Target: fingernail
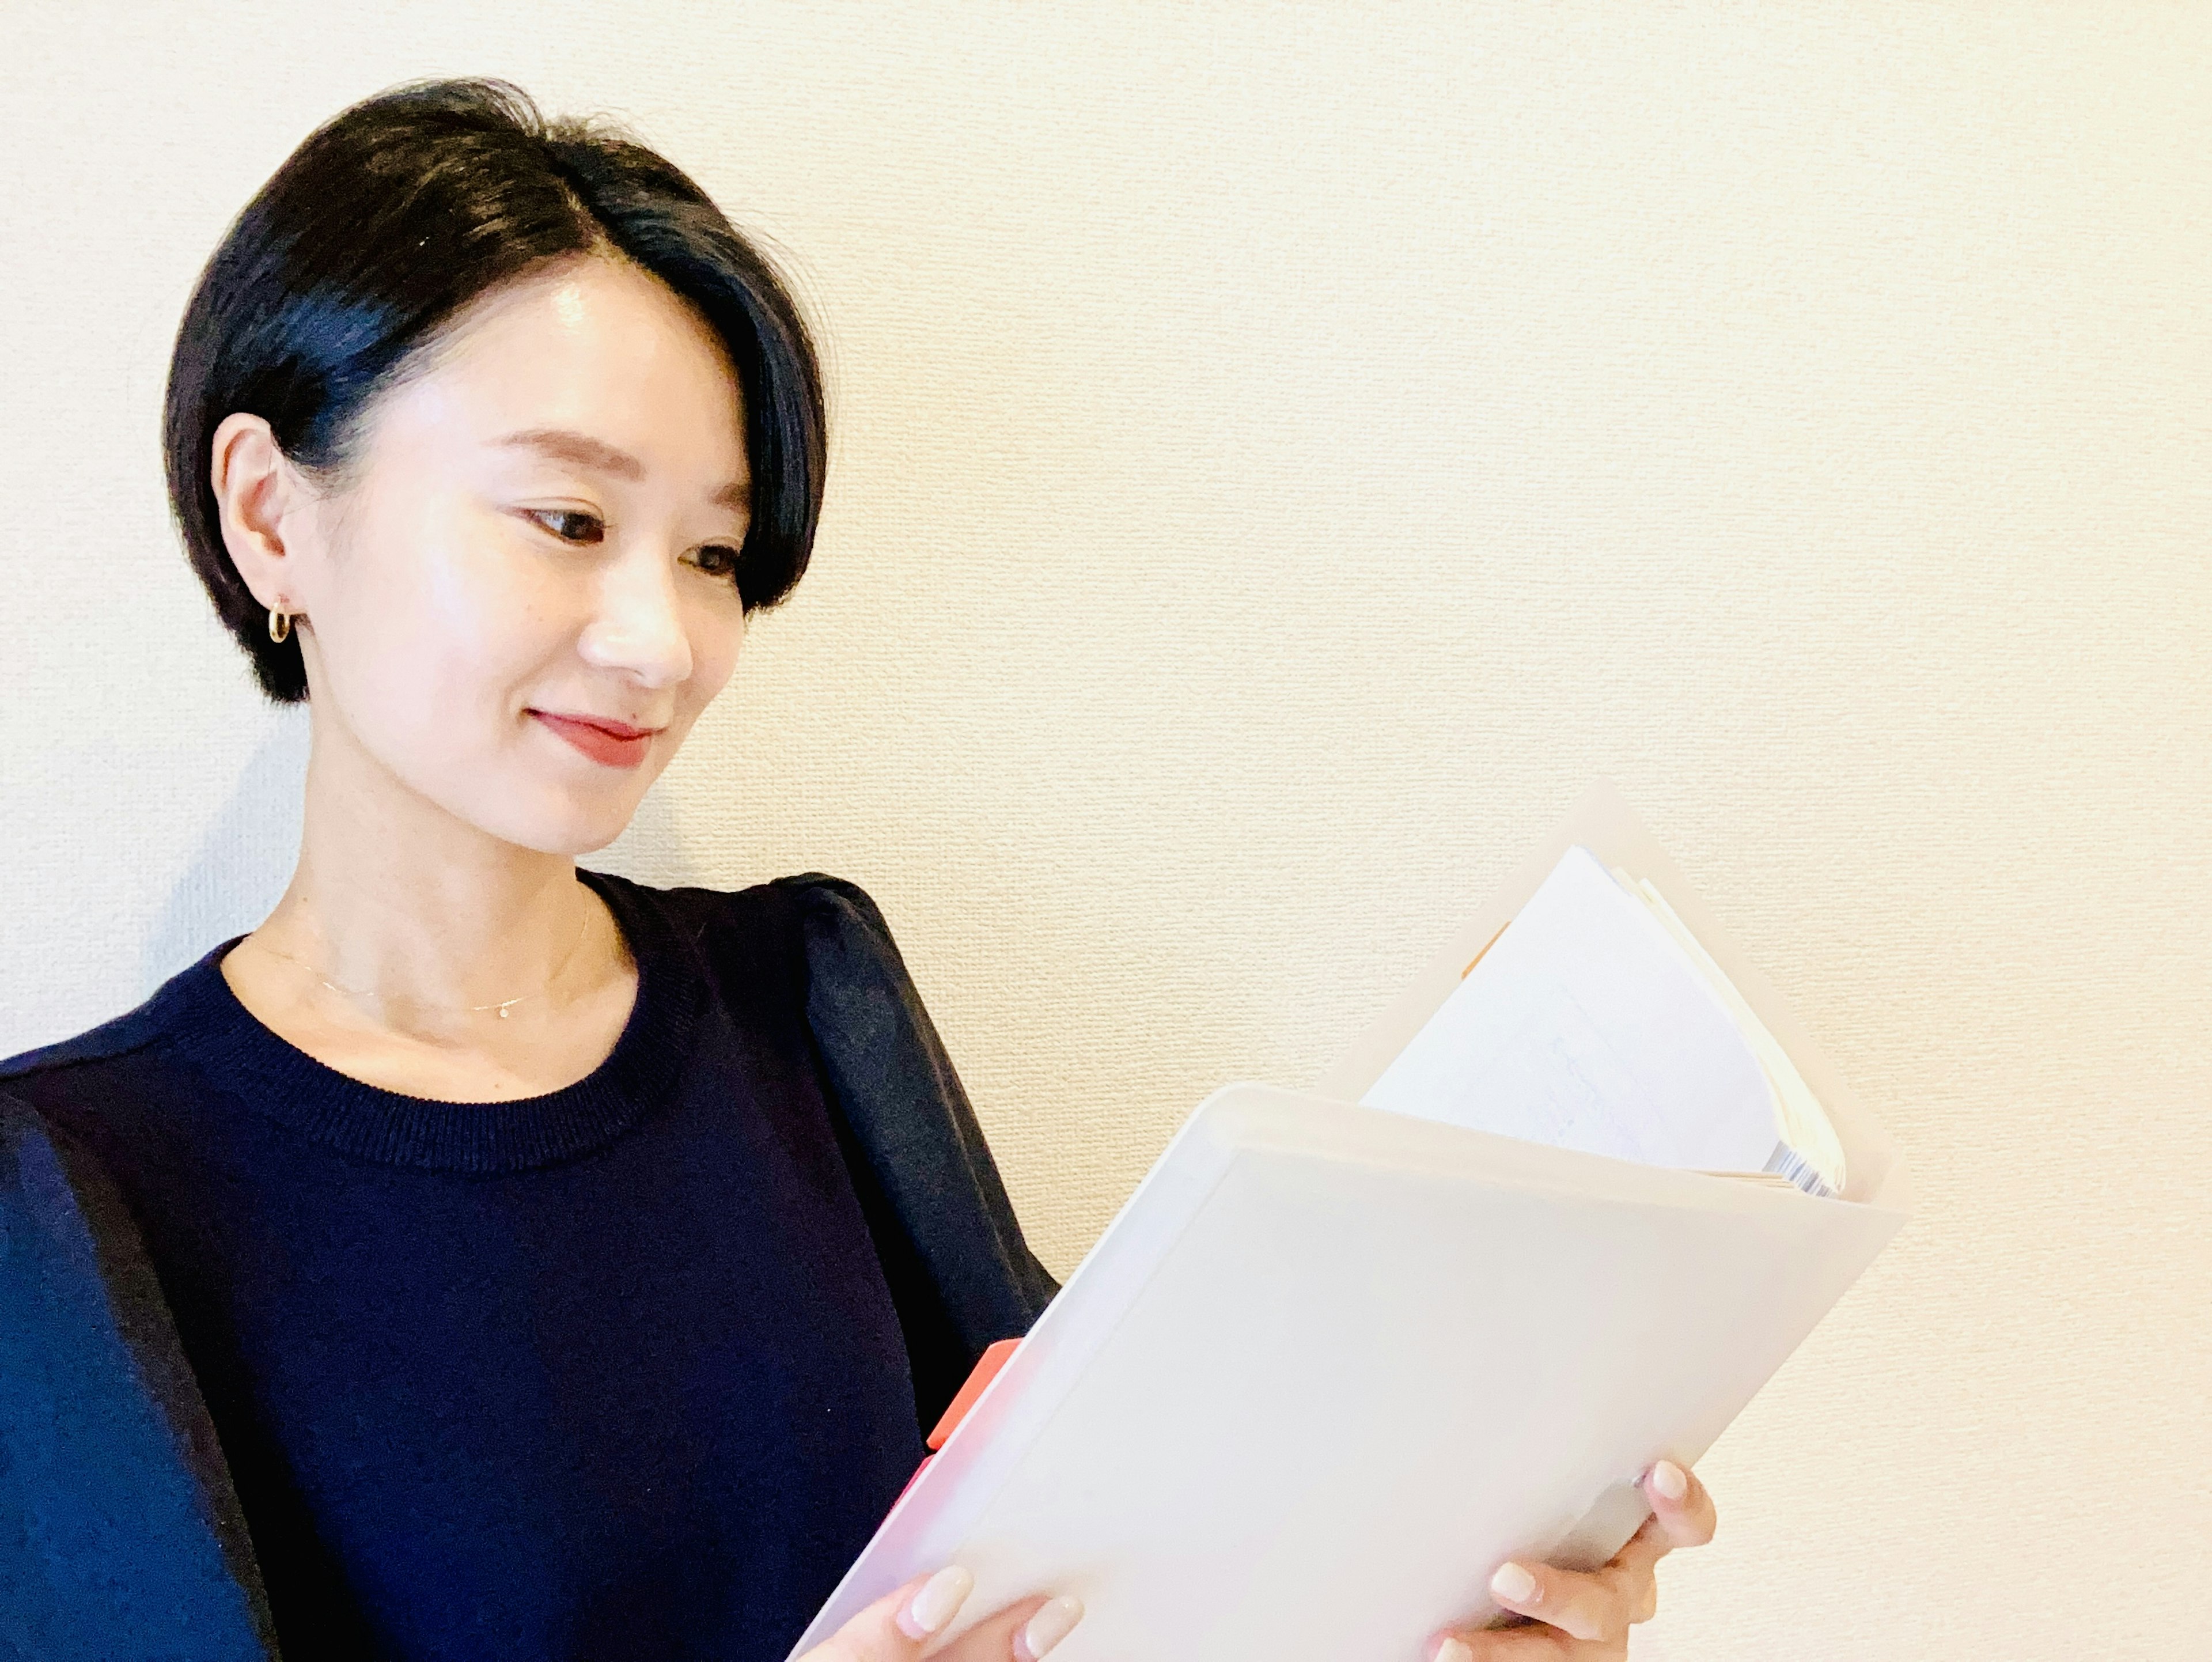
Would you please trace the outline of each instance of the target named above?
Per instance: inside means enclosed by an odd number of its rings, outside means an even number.
[[[1687,1493],[1687,1478],[1682,1469],[1671,1461],[1662,1459],[1654,1465],[1651,1476],[1652,1487],[1662,1496],[1671,1501],[1680,1501]]]
[[[1447,1637],[1439,1647],[1433,1662],[1473,1662],[1473,1653],[1470,1647],[1462,1641],[1455,1637]]]
[[[963,1568],[954,1565],[938,1571],[917,1592],[909,1602],[908,1615],[912,1629],[920,1629],[910,1636],[927,1637],[939,1634],[950,1622],[974,1587],[973,1575]]]
[[[1029,1662],[1036,1662],[1064,1639],[1083,1616],[1084,1606],[1079,1599],[1071,1595],[1062,1595],[1050,1601],[1034,1614],[1020,1635]]]
[[[1529,1571],[1516,1563],[1507,1562],[1493,1574],[1490,1585],[1492,1594],[1502,1600],[1517,1603],[1534,1603],[1538,1586],[1536,1580]]]

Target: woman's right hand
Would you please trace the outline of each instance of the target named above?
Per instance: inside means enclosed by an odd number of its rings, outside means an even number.
[[[823,1643],[805,1653],[797,1662],[916,1662],[951,1622],[974,1586],[973,1576],[956,1565],[913,1580],[860,1611]],[[1073,1629],[1084,1613],[1081,1601],[1068,1594],[1056,1598],[1038,1596],[1015,1602],[975,1625],[953,1643],[931,1653],[933,1662],[1037,1662]]]

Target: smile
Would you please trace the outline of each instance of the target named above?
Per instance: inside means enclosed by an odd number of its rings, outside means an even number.
[[[611,767],[631,768],[646,759],[656,729],[635,728],[623,723],[558,715],[532,709],[530,714],[592,761]]]

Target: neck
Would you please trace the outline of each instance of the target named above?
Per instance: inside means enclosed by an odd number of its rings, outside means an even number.
[[[347,1006],[359,1020],[430,1040],[464,1039],[501,1015],[492,1006],[511,1001],[514,1020],[543,1020],[621,971],[624,956],[620,934],[597,897],[577,880],[574,855],[524,847],[458,819],[380,769],[333,764],[325,745],[317,744],[308,766],[300,856],[288,889],[252,940],[287,963],[320,1003]]]

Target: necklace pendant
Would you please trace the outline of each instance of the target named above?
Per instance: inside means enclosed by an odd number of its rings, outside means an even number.
[[[499,1019],[507,1019],[508,1013],[507,1007],[503,1004],[499,1008],[498,1014]]]

